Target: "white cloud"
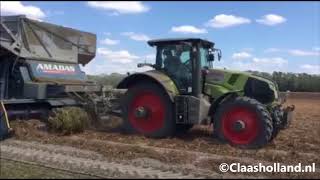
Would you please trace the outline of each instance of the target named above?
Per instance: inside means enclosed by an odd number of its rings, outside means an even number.
[[[19,1],[1,1],[0,12],[1,10],[1,15],[25,15],[30,18],[38,20],[40,20],[46,17],[45,13],[38,7],[29,5],[25,5],[23,4]]]
[[[202,29],[192,26],[188,25],[185,25],[181,26],[175,26],[171,28],[172,33],[173,32],[176,32],[186,34],[202,34],[207,33],[207,30],[206,29]]]
[[[216,15],[213,19],[209,20],[206,25],[215,28],[222,28],[235,26],[243,24],[247,24],[251,23],[251,20],[246,18],[232,15],[220,14],[218,15]]]
[[[143,57],[148,61],[155,61],[156,55],[157,54],[148,54]]]
[[[125,14],[132,14],[141,13],[149,11],[150,8],[142,3],[143,2],[135,1],[91,1],[87,3],[89,6],[94,8],[103,9],[111,12],[112,14],[110,15]]]
[[[320,74],[320,65],[316,65],[304,64],[305,65],[301,65],[300,68],[304,70],[305,71],[307,72],[305,73],[314,74]]]
[[[251,58],[253,56],[249,53],[245,52],[238,52],[240,53],[235,53],[232,55],[232,59],[234,59],[238,60]]]
[[[288,53],[294,56],[320,56],[320,51],[314,51],[316,50],[312,51],[308,51],[297,49],[293,49],[295,50],[291,50],[287,51],[290,52]]]
[[[133,40],[138,41],[147,41],[151,39],[150,37],[144,34],[137,33],[131,32],[123,32],[125,33],[120,33],[123,35],[128,37]]]
[[[81,67],[82,70],[86,72],[86,74],[93,75],[106,74],[117,73],[126,74],[127,72],[131,72],[135,71],[136,67],[136,65],[132,63],[127,63],[124,67],[124,65],[120,63],[116,63],[111,61],[108,61],[100,62],[104,60],[103,59],[97,58],[96,59],[84,67]]]
[[[268,15],[264,15],[261,19],[257,19],[256,22],[258,22],[258,23],[270,26],[272,26],[283,23],[287,21],[286,18],[283,17],[279,15],[273,14],[266,14]]]
[[[47,10],[46,9],[45,14],[47,14],[47,16],[59,15],[63,15],[66,13],[64,11],[58,10]]]
[[[269,48],[264,51],[265,53],[280,52],[288,53],[293,56],[320,56],[320,48],[316,47],[313,47],[312,50],[293,49],[283,49],[273,48]]]
[[[114,45],[119,44],[119,40],[114,40],[107,38],[104,39],[100,41],[102,43],[100,44],[109,45]]]
[[[234,70],[245,71],[251,70],[252,71],[256,71],[267,72],[271,73],[275,71],[287,72],[288,70],[289,65],[288,60],[281,57],[256,57],[253,55],[250,56],[252,57],[245,60],[237,61],[232,60],[220,61],[222,62],[215,61],[214,67],[221,67]]]
[[[320,47],[313,47],[312,49],[315,51],[320,51]]]
[[[280,57],[266,58],[255,58],[257,57],[253,58],[253,62],[263,64],[267,64],[272,65],[281,66],[285,64],[288,64],[288,61],[287,60]]]
[[[287,60],[280,57],[262,58],[253,57],[250,61],[233,61],[233,62],[226,65],[227,68],[234,69],[244,71],[253,70],[251,71],[256,71],[267,72],[271,73],[274,71],[280,71],[284,72],[288,71],[288,62]]]
[[[135,55],[129,53],[127,50],[113,51],[109,49],[105,48],[98,48],[97,50],[97,54],[102,56],[105,60],[115,62],[124,64],[133,62],[135,60],[139,59],[139,57]]]
[[[84,67],[81,67],[82,70],[91,75],[106,74],[114,73],[115,72],[123,74],[125,74],[128,72],[132,73],[137,72],[142,72],[150,70],[153,68],[146,66],[138,68],[137,65],[139,63],[143,63],[145,62],[150,63],[154,63],[155,61],[155,54],[151,54],[141,55],[141,59],[137,57],[139,56],[133,55],[128,52],[126,53],[121,53],[123,54],[128,54],[126,55],[125,56],[127,59],[129,53],[129,59],[131,59],[130,62],[126,60],[124,62],[126,63],[119,62],[119,59],[123,59],[123,57],[120,57],[119,53],[114,52],[110,52],[110,50],[105,48],[97,48],[100,49],[97,57],[90,63]],[[110,54],[116,54],[114,55],[108,55]],[[114,58],[113,60],[110,58]],[[125,55],[120,55],[123,56]]]

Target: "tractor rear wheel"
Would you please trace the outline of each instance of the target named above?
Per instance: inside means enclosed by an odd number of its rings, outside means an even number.
[[[246,97],[237,97],[234,99],[226,102],[221,105],[214,116],[214,132],[219,140],[226,142],[226,141],[230,144],[242,148],[259,148],[267,144],[270,140],[272,136],[273,128],[272,118],[271,117],[265,106],[256,100]]]
[[[175,128],[175,122],[173,119],[173,104],[170,99],[166,93],[161,87],[156,84],[152,83],[140,83],[129,88],[125,96],[123,104],[123,126],[126,132],[131,133],[137,133],[142,134],[148,137],[159,138],[165,137],[173,135]]]

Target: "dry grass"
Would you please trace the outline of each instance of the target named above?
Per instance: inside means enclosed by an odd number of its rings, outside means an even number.
[[[87,113],[87,112],[80,108],[76,107],[64,107],[66,108],[62,108],[54,109],[51,116],[49,117],[48,122],[48,126],[49,130],[55,132],[64,134],[64,135],[76,133],[83,132],[86,127],[88,127],[89,123],[89,119],[90,119]]]

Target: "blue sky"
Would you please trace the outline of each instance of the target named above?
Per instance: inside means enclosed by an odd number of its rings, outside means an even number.
[[[269,72],[275,71],[294,72],[305,72],[315,74],[320,74],[320,2],[129,2],[7,2],[1,1],[1,15],[25,14],[29,17],[97,34],[97,57],[82,70],[90,74],[110,73],[114,72],[141,71],[146,70],[135,68],[138,62],[150,62],[154,61],[155,50],[146,44],[147,40],[155,38],[182,37],[199,37],[208,39],[216,43],[216,48],[222,49],[223,54],[222,61],[214,63],[215,67],[243,70],[257,70]]]

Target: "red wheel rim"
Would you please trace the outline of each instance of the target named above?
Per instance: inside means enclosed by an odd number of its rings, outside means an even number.
[[[242,145],[249,144],[256,138],[258,134],[259,128],[258,118],[256,113],[247,108],[241,107],[235,107],[230,110],[223,115],[222,122],[222,128],[225,138],[232,142],[233,144]],[[240,122],[244,125],[241,130],[237,130],[236,131],[235,126],[238,122]]]
[[[141,91],[135,96],[129,106],[129,120],[133,127],[137,130],[143,133],[151,133],[156,131],[162,128],[164,124],[165,116],[165,106],[160,96],[151,91]],[[137,117],[135,114],[136,109],[140,107],[144,107],[147,111],[147,116],[143,117]]]

